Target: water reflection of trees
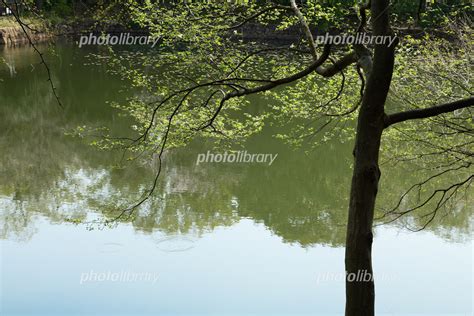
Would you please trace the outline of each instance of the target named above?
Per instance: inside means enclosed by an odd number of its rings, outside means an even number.
[[[339,159],[348,156],[344,151],[350,151],[349,146],[335,143],[317,149],[309,156],[301,152],[290,150],[283,145],[270,141],[265,136],[260,140],[256,140],[246,148],[250,152],[280,153],[272,166],[236,164],[207,164],[195,165],[197,154],[210,148],[197,143],[189,148],[166,153],[164,176],[160,181],[158,194],[139,210],[130,221],[136,230],[148,233],[158,230],[170,235],[191,233],[199,235],[220,226],[229,226],[246,217],[263,223],[273,232],[287,242],[300,244],[306,246],[317,244],[340,246],[344,243],[348,182],[349,161]],[[29,238],[34,232],[35,217],[42,216],[54,223],[60,223],[72,219],[86,221],[93,212],[104,213],[106,217],[114,215],[107,212],[114,206],[119,207],[136,199],[149,182],[154,166],[138,163],[122,170],[110,167],[118,160],[119,155],[98,151],[79,141],[62,135],[63,128],[58,121],[37,119],[44,114],[26,115],[20,120],[10,112],[2,115],[4,122],[3,127],[8,126],[8,133],[2,133],[0,148],[8,148],[8,155],[1,156],[2,238]],[[458,207],[456,217],[445,217],[435,225],[429,227],[434,233],[449,239],[468,235],[471,215],[466,207]],[[405,180],[393,182],[392,186],[404,188],[409,173],[389,178]],[[396,197],[386,193],[381,199],[392,200]],[[18,109],[22,114],[29,111]]]
[[[59,111],[41,74],[31,75],[27,66],[17,67],[15,76],[25,76],[20,80],[5,80],[0,87],[3,102],[0,108],[0,149],[4,154],[0,156],[0,194],[1,238],[28,239],[35,233],[35,219],[40,215],[53,223],[63,223],[67,220],[86,221],[97,213],[110,218],[109,210],[134,201],[148,184],[153,173],[154,164],[138,162],[126,169],[112,168],[120,158],[120,153],[100,152],[90,147],[82,141],[65,136],[64,131],[75,126],[85,124],[101,126],[108,125],[118,128],[125,126],[105,104],[112,96],[103,90],[116,91],[119,85],[108,77],[100,87],[94,87],[95,70],[71,69],[67,68],[71,60],[78,57],[72,51],[61,54],[63,61],[55,73],[60,82],[67,83],[72,75],[75,79],[75,86],[63,84],[62,99],[68,107],[66,113]],[[264,134],[251,140],[245,148],[248,152],[279,153],[278,157],[272,166],[236,164],[207,164],[195,165],[197,154],[209,150],[212,144],[196,143],[187,148],[167,153],[163,173],[156,196],[145,204],[130,221],[136,230],[148,233],[158,230],[170,235],[191,233],[199,235],[220,226],[230,226],[245,217],[262,223],[286,242],[307,246],[317,244],[340,246],[344,243],[350,163],[350,145],[334,142],[318,147],[310,154],[292,150]],[[472,200],[467,197],[450,206],[450,216],[441,217],[427,228],[443,238],[454,240],[469,238],[472,225]],[[388,182],[378,201],[380,206],[393,204],[403,191],[417,178],[410,169],[388,169],[384,171]],[[410,214],[405,221],[421,221],[416,214]]]
[[[198,153],[206,150],[199,144],[185,150],[181,150],[167,154],[164,175],[159,184],[160,190],[156,197],[140,210],[132,222],[136,229],[145,232],[162,231],[169,234],[210,231],[218,226],[230,226],[244,216],[261,222],[289,242],[297,242],[305,245],[319,243],[334,245],[343,244],[345,218],[343,194],[337,193],[347,189],[344,175],[349,164],[339,162],[331,157],[337,154],[326,149],[310,157],[298,152],[283,152],[286,147],[263,138],[246,149],[251,152],[280,153],[273,166],[212,164],[196,166],[195,161]],[[13,235],[30,236],[29,229],[34,226],[35,217],[41,215],[58,224],[68,219],[86,220],[92,211],[108,211],[112,205],[122,205],[134,200],[147,183],[154,168],[147,164],[137,164],[127,169],[115,169],[110,166],[118,161],[119,155],[97,151],[78,140],[64,136],[63,131],[81,120],[81,117],[66,121],[60,112],[55,111],[50,99],[25,93],[19,97],[18,107],[2,106],[2,133],[0,139],[0,147],[8,150],[8,154],[1,157],[0,187],[2,198],[2,238],[9,238]],[[335,153],[342,148],[334,148]]]

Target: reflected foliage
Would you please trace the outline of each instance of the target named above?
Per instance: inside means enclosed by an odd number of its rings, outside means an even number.
[[[0,96],[3,102],[0,108],[0,149],[4,154],[0,156],[0,196],[1,238],[7,239],[28,240],[35,232],[35,220],[39,215],[54,223],[92,222],[98,218],[109,218],[115,215],[110,210],[136,199],[156,172],[156,163],[143,159],[123,163],[121,151],[99,151],[89,145],[90,139],[77,139],[64,134],[79,125],[104,126],[124,132],[130,125],[128,119],[119,116],[116,110],[107,105],[108,101],[119,101],[142,92],[128,91],[121,80],[105,71],[107,66],[90,64],[82,52],[63,44],[50,59],[54,61],[52,69],[66,107],[64,112],[58,108],[40,69],[31,69],[35,54],[26,48],[3,52],[4,59],[15,63],[15,72],[3,64],[1,70]],[[291,148],[280,140],[270,137],[273,133],[271,125],[261,133],[252,137],[240,148],[252,153],[266,153],[279,154],[272,166],[257,164],[205,163],[195,165],[198,153],[225,151],[208,140],[197,140],[187,147],[166,152],[163,177],[159,180],[157,193],[129,220],[137,231],[150,234],[158,230],[170,235],[183,234],[200,235],[221,226],[230,226],[245,217],[263,223],[275,234],[287,242],[307,247],[318,244],[337,247],[343,245],[345,239],[347,202],[352,145],[337,138],[320,144],[308,152]],[[450,240],[460,240],[468,238],[472,223],[472,213],[469,208],[453,205],[451,211],[456,215],[443,217],[428,228],[436,234]],[[383,172],[389,181],[381,195],[380,205],[389,205],[405,189],[410,178],[417,179],[410,170],[384,168]],[[417,217],[411,216],[406,220],[417,221]],[[262,108],[267,100],[262,100],[258,107]]]

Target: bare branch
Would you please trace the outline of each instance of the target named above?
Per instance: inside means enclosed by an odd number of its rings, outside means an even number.
[[[388,221],[378,225],[390,224],[406,214],[410,213],[422,208],[435,198],[439,194],[441,194],[433,210],[426,214],[422,215],[422,219],[423,218],[429,217],[428,221],[420,228],[412,231],[420,231],[426,228],[435,218],[437,213],[442,206],[446,204],[461,187],[467,185],[468,187],[474,178],[474,174],[471,174],[470,176],[463,180],[457,183],[453,184],[446,188],[442,189],[437,189],[429,196],[422,202],[416,206],[402,212],[395,212],[393,210],[384,215],[382,218],[387,215],[392,214],[397,215]],[[411,190],[416,186],[420,186],[425,183],[438,176],[446,172],[446,171],[429,178],[423,182],[416,185],[411,188],[404,196]],[[449,171],[456,169],[446,170]]]
[[[391,125],[409,120],[422,119],[431,117],[461,109],[470,107],[474,105],[474,99],[473,97],[461,100],[432,107],[424,109],[418,109],[387,115],[385,119],[385,129]]]
[[[366,11],[370,9],[371,4],[371,0],[367,0],[367,2],[360,5],[359,7],[359,11],[360,21],[357,31],[359,33],[363,31],[367,23],[367,18]]]
[[[355,51],[351,51],[351,52],[345,55],[331,66],[326,68],[321,67],[321,66],[316,69],[316,72],[324,77],[329,77],[333,76],[341,71],[350,65],[357,62],[359,57]],[[308,23],[307,22],[304,16],[298,7],[295,0],[290,0],[291,6],[300,23],[310,48],[310,51],[313,57],[313,60],[318,60],[318,55],[316,45]]]
[[[62,108],[64,108],[62,103],[57,93],[56,88],[52,80],[51,72],[49,67],[44,58],[43,53],[41,53],[34,43],[31,37],[26,28],[31,29],[27,24],[23,22],[18,13],[19,12],[14,10],[7,4],[6,0],[1,0],[4,6],[9,9],[12,13],[15,19],[20,26],[28,41],[40,58],[41,59],[41,63],[45,67],[47,74],[48,79],[46,80],[50,83],[51,89],[58,104]]]
[[[298,7],[295,0],[290,0],[291,6],[300,23],[302,27],[309,45],[314,60],[318,60],[318,56],[316,47],[314,39],[308,24],[305,18]]]
[[[358,61],[358,57],[356,53],[357,52],[352,51],[351,52],[345,55],[338,60],[333,63],[333,65],[325,68],[319,66],[317,70],[316,68],[316,72],[324,77],[331,77],[340,72],[352,64],[356,63]]]

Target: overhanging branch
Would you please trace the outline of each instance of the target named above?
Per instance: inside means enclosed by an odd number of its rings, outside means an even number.
[[[44,66],[45,70],[46,70],[48,79],[47,80],[50,84],[51,89],[56,100],[58,104],[61,108],[64,108],[62,103],[57,92],[56,86],[54,84],[52,79],[52,75],[49,67],[45,60],[42,52],[40,52],[29,33],[28,34],[27,28],[33,31],[31,27],[22,20],[18,12],[18,10],[14,10],[5,0],[1,0],[2,4],[11,11],[14,18],[21,28],[22,32],[24,33],[29,43],[38,55],[41,61],[40,63]],[[18,3],[15,1],[16,8],[18,9]]]
[[[408,120],[421,119],[432,117],[442,114],[452,112],[456,110],[465,108],[470,107],[474,105],[474,97],[464,99],[453,102],[431,107],[430,108],[422,109],[411,110],[397,113],[386,116],[385,123],[385,128],[397,123],[403,122]]]
[[[212,127],[214,121],[217,117],[224,106],[226,101],[232,98],[245,96],[267,91],[282,85],[290,83],[302,78],[310,74],[315,71],[329,58],[330,50],[330,45],[326,45],[321,56],[309,66],[303,70],[287,77],[271,81],[263,85],[248,89],[234,91],[225,94],[220,103],[217,109],[211,119],[199,129],[204,129],[208,127]]]

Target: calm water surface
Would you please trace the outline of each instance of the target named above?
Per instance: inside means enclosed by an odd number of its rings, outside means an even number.
[[[65,109],[61,110],[56,104],[36,57],[30,48],[4,49],[0,54],[5,62],[0,67],[0,185],[1,315],[342,315],[344,308],[344,244],[347,198],[351,167],[351,143],[332,142],[307,154],[292,149],[271,137],[271,129],[248,141],[244,149],[251,153],[279,153],[272,166],[257,164],[196,164],[197,155],[212,149],[212,144],[197,141],[187,148],[168,153],[156,197],[137,213],[135,218],[114,228],[98,229],[97,225],[73,224],[71,218],[89,222],[101,216],[102,212],[116,204],[134,200],[140,191],[149,185],[156,167],[153,163],[138,162],[125,169],[115,167],[120,161],[120,153],[97,151],[88,145],[86,140],[64,135],[76,126],[109,126],[112,130],[123,132],[129,128],[129,121],[109,106],[110,102],[121,101],[138,92],[127,88],[127,83],[108,73],[106,66],[91,62],[85,50],[61,44],[49,59]],[[472,208],[464,207],[463,213],[436,223],[423,232],[412,234],[399,225],[377,227],[373,251],[378,315],[472,315]],[[396,185],[403,188],[409,185],[408,174],[400,176]],[[381,190],[380,202],[390,201],[390,194]]]

